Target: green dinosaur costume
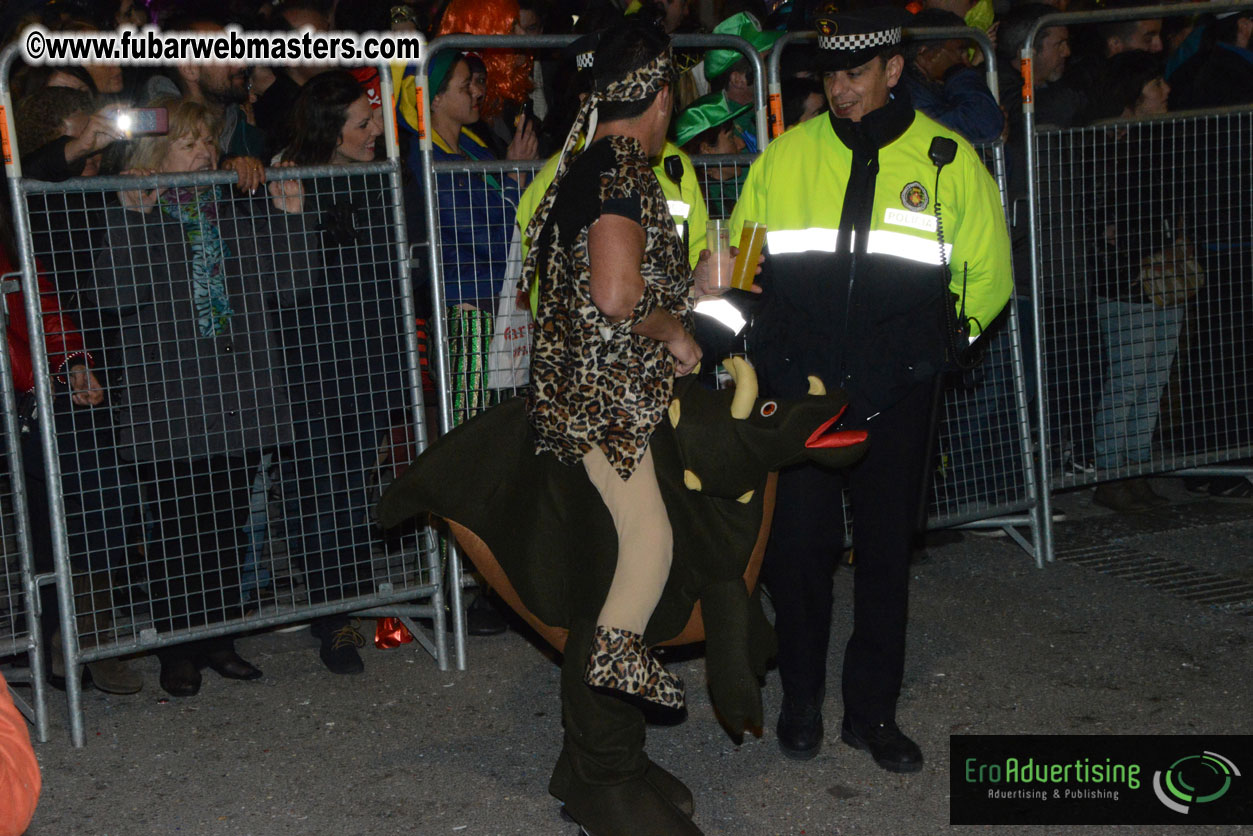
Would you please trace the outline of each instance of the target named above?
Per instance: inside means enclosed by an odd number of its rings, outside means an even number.
[[[464,551],[505,600],[565,654],[561,688],[566,740],[549,788],[575,818],[597,836],[700,833],[690,821],[691,792],[644,755],[644,716],[639,706],[593,690],[583,683],[582,675],[596,620],[615,572],[617,541],[613,520],[583,468],[563,465],[550,453],[537,454],[520,397],[486,411],[434,443],[383,495],[377,511],[385,528],[424,512],[447,520]],[[737,381],[736,391],[707,391],[690,376],[677,381],[669,415],[652,436],[650,446],[674,536],[674,555],[668,583],[644,634],[649,645],[701,640],[706,640],[707,673],[714,706],[732,735],[762,727],[759,680],[773,651],[773,634],[753,590],[773,507],[772,470],[807,459],[834,467],[850,466],[864,451],[866,432],[834,429],[847,401],[842,392],[827,394],[814,378],[810,396],[793,402],[756,399],[756,380],[748,363],[736,358],[728,364]]]

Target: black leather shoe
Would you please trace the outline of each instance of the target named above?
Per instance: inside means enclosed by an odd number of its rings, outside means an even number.
[[[820,704],[790,700],[785,697],[776,727],[777,743],[785,756],[798,760],[809,760],[816,756],[821,748],[824,735],[824,729]]]
[[[220,650],[206,654],[204,658],[205,664],[224,678],[239,680],[254,680],[264,676],[261,671],[238,655],[234,650]]]
[[[329,672],[340,675],[356,675],[364,672],[364,664],[357,650],[365,645],[365,639],[353,624],[352,620],[345,616],[338,615],[315,619],[311,625],[311,633],[320,640],[319,656]]]
[[[875,724],[858,722],[846,716],[843,721],[841,731],[841,741],[857,749],[868,751],[877,764],[885,770],[897,773],[910,773],[920,771],[924,761],[920,748],[909,738],[901,732],[894,721]]]
[[[189,658],[162,660],[159,681],[160,685],[165,692],[175,697],[189,697],[197,695],[202,685],[202,677],[195,663]]]

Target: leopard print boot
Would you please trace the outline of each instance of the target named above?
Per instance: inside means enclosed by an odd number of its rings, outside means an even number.
[[[667,671],[648,650],[640,634],[617,628],[598,626],[594,635],[584,680],[589,686],[608,689],[640,698],[664,707],[678,710],[684,707],[684,686],[681,679]]]

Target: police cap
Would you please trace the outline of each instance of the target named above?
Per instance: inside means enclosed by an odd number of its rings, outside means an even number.
[[[891,6],[855,7],[843,4],[838,0],[827,0],[814,11],[814,26],[818,34],[817,54],[815,68],[820,71],[847,70],[861,65],[900,44],[902,37],[902,28],[909,13]]]

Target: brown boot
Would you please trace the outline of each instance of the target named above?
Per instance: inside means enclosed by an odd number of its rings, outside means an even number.
[[[93,572],[85,575],[73,575],[73,583],[80,647],[85,650],[97,646],[102,638],[112,630],[112,603],[110,593],[111,579],[108,572]],[[87,663],[86,667],[91,681],[98,689],[107,693],[123,695],[138,693],[143,688],[143,679],[139,673],[130,669],[124,660],[114,657]]]

